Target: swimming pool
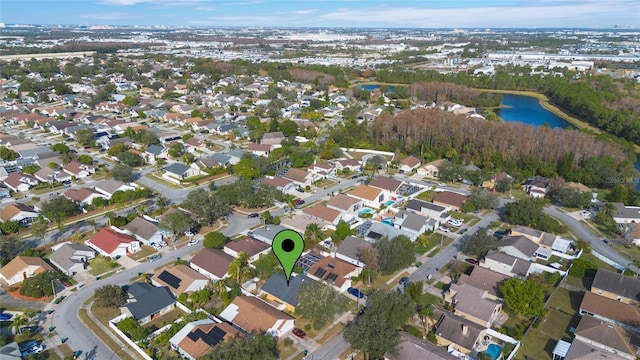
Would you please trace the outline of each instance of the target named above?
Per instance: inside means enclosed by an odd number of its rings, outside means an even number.
[[[359,214],[368,214],[372,212],[372,209],[368,208],[363,208],[365,209],[361,210]]]
[[[391,218],[384,218],[380,221],[383,223],[390,226],[394,226],[394,224]]]
[[[395,205],[395,201],[391,200],[386,201],[384,204],[386,207],[389,207],[393,205],[394,203]]]
[[[499,345],[495,344],[490,344],[485,352],[486,353],[494,360],[498,359],[499,355],[500,357],[501,349],[502,349]]]

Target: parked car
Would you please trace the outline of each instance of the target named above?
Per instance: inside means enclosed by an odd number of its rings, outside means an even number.
[[[187,245],[190,246],[196,245],[199,241],[200,240],[194,239],[193,239],[189,241]]]
[[[447,221],[447,224],[457,227],[460,227],[463,223],[463,221],[458,219],[451,219]]]
[[[158,260],[163,256],[159,254],[155,254],[157,255],[154,255],[148,258],[148,262],[154,262]]]
[[[194,236],[193,232],[189,231],[185,232],[185,235],[188,237],[192,237]]]
[[[591,215],[592,215],[590,211],[584,210],[586,211],[582,211],[580,214],[581,216],[586,217],[591,217]]]
[[[469,258],[465,259],[465,262],[472,264],[477,265],[479,264],[478,260],[472,258]]]
[[[348,293],[358,298],[364,298],[364,294],[358,289],[357,288],[349,287],[347,290]]]
[[[248,213],[248,218],[258,218],[259,216],[259,214],[257,213],[250,213],[249,215]]]
[[[6,313],[0,313],[0,321],[6,321],[10,320],[13,316],[12,314]]]
[[[306,333],[302,330],[298,328],[294,328],[292,331],[293,334],[298,337],[302,339],[304,339],[306,337]]]
[[[443,232],[450,232],[450,229],[449,228],[444,226],[441,226],[437,229]]]
[[[409,285],[410,281],[411,280],[407,277],[404,277],[400,279],[399,284],[405,286]]]
[[[166,241],[162,241],[158,244],[162,247],[164,247],[168,246],[168,243]]]

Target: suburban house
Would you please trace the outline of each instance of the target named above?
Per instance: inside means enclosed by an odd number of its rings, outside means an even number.
[[[489,251],[489,253],[481,260],[479,265],[490,270],[512,277],[525,277],[529,272],[531,265],[529,261],[518,258],[498,251]]]
[[[490,191],[494,190],[497,184],[498,183],[502,181],[512,179],[512,177],[508,174],[506,172],[502,171],[502,172],[492,176],[487,180],[486,180],[481,183],[481,187],[489,189]]]
[[[0,279],[5,281],[10,286],[21,282],[42,272],[49,271],[54,271],[53,267],[39,257],[23,256],[19,255],[3,266],[0,270]]]
[[[418,236],[426,231],[435,231],[439,226],[439,221],[435,219],[430,218],[417,214],[407,211],[402,210],[397,213],[393,219],[394,226],[398,228],[414,234],[417,239],[417,235]]]
[[[417,174],[423,177],[433,178],[435,179],[439,178],[439,169],[444,161],[448,161],[445,159],[438,159],[425,164],[417,169]]]
[[[155,164],[156,160],[160,158],[167,158],[168,156],[168,149],[162,146],[153,144],[147,147],[144,152],[143,157],[147,163],[154,164]]]
[[[449,353],[444,349],[432,343],[413,336],[401,330],[400,335],[400,340],[397,347],[397,355],[386,353],[383,360],[410,360],[417,359],[440,360],[457,360],[457,357]]]
[[[316,206],[305,208],[303,211],[303,213],[314,218],[320,219],[326,222],[331,226],[335,227],[338,223],[344,217],[348,218],[352,217],[341,212],[323,205],[314,205]]]
[[[591,287],[591,292],[607,298],[621,302],[625,304],[640,304],[640,279],[634,278],[600,268],[597,272]]]
[[[68,243],[59,244],[53,247],[53,252],[49,259],[49,261],[63,273],[68,276],[72,276],[76,273],[85,269],[87,265],[88,260],[95,257],[95,251],[85,245],[66,242]]]
[[[82,164],[76,161],[71,161],[62,168],[64,172],[79,179],[85,178],[96,172],[96,170],[93,166]]]
[[[421,160],[415,156],[411,155],[406,157],[400,161],[400,166],[399,170],[403,172],[408,173],[418,168],[421,164]]]
[[[81,205],[88,205],[92,203],[95,198],[108,199],[107,196],[91,188],[82,187],[80,188],[70,188],[65,191],[63,195],[71,200],[75,201]]]
[[[188,294],[202,289],[209,283],[210,279],[185,265],[181,264],[172,267],[166,266],[157,270],[151,278],[152,285],[159,287],[166,287],[177,297],[184,292]]]
[[[167,287],[155,287],[149,284],[141,282],[136,282],[123,288],[129,296],[127,303],[120,308],[122,314],[133,317],[138,323],[142,325],[173,310],[175,307],[176,300]]]
[[[293,181],[297,186],[303,187],[310,186],[313,180],[313,175],[303,170],[294,168],[290,168],[282,177],[289,180]]]
[[[335,178],[337,170],[334,166],[325,161],[314,161],[314,163],[308,167],[308,172],[315,175],[317,179],[330,178]]]
[[[188,323],[169,340],[171,348],[176,351],[184,358],[191,360],[201,359],[208,352],[219,343],[239,336],[241,332],[228,323],[222,322],[216,322],[210,319],[205,319]]]
[[[49,183],[56,182],[60,182],[67,183],[71,181],[72,179],[71,175],[59,170],[50,168],[46,163],[44,166],[40,165],[41,167],[38,171],[34,173],[35,178],[40,181]],[[46,161],[38,161],[39,164],[52,162],[56,161],[48,161],[50,159],[45,159]]]
[[[14,221],[18,222],[24,226],[31,224],[35,218],[36,218],[40,215],[36,210],[29,206],[22,203],[14,202],[8,205],[0,210],[0,222]]]
[[[449,220],[450,216],[447,211],[447,207],[434,204],[434,203],[429,202],[418,199],[410,199],[407,203],[406,209],[420,215],[427,216],[440,222],[445,222]]]
[[[580,305],[579,311],[579,315],[590,315],[600,320],[635,332],[640,333],[640,307],[633,305],[627,304],[598,295],[592,292],[586,292]]]
[[[445,207],[450,210],[456,211],[460,211],[461,208],[466,201],[468,197],[465,195],[449,191],[441,191],[434,197],[433,202],[434,204],[439,205]]]
[[[364,205],[364,200],[360,199],[340,193],[336,195],[331,197],[330,197],[326,207],[350,214],[357,214],[359,210],[361,210]]]
[[[260,142],[262,144],[279,147],[282,141],[286,138],[284,134],[280,131],[276,132],[272,132],[263,134],[263,136]]]
[[[618,224],[640,223],[640,207],[634,206],[626,206],[622,203],[612,203],[615,207],[614,213],[612,214],[614,221]]]
[[[182,180],[198,175],[199,171],[193,168],[188,166],[181,163],[176,162],[164,168],[165,172],[161,175],[164,178],[175,183],[180,183]]]
[[[259,296],[279,309],[279,310],[294,313],[298,302],[298,292],[302,283],[313,280],[304,275],[291,276],[289,283],[288,284],[283,273],[275,273],[263,284],[258,293]]]
[[[234,298],[230,305],[220,313],[220,317],[238,326],[247,332],[265,332],[279,338],[291,331],[294,326],[294,318],[282,312],[262,301],[261,299],[251,296],[240,295]]]
[[[384,195],[383,190],[366,185],[359,185],[353,189],[348,192],[347,195],[356,199],[362,201],[364,206],[368,206],[374,208],[379,208],[381,204],[385,199]]]
[[[541,177],[535,176],[537,177],[532,177],[528,179],[522,183],[522,190],[526,192],[530,196],[536,198],[544,198],[549,190],[550,183],[548,179]]]
[[[40,182],[36,178],[30,175],[24,174],[20,172],[16,172],[7,176],[3,181],[7,188],[15,192],[26,192],[34,186]]]
[[[489,299],[498,300],[502,298],[502,294],[500,292],[500,287],[505,281],[509,279],[509,276],[478,266],[474,266],[471,273],[469,275],[462,273],[458,279],[458,283],[463,284],[461,283],[467,284],[479,289],[484,292],[484,296]]]
[[[585,314],[581,319],[574,333],[575,337],[574,342],[581,342],[602,350],[608,353],[623,359],[634,360],[640,355],[640,334],[631,331],[602,321],[594,317]]]
[[[486,291],[484,291],[471,285],[460,283],[453,283],[445,293],[445,301],[454,306],[454,314],[471,321],[485,328],[490,328],[498,321],[502,319],[506,321],[506,317],[502,314],[502,303],[498,301],[485,296]]]
[[[255,155],[259,156],[268,157],[273,147],[272,145],[264,144],[254,144],[252,143],[245,147],[245,150]]]
[[[291,193],[297,189],[297,185],[292,180],[288,179],[278,176],[265,176],[262,180],[262,184],[269,185],[274,187],[282,192],[286,194]]]
[[[387,177],[383,176],[379,176],[368,184],[371,187],[377,188],[383,190],[385,197],[390,199],[394,200],[398,193],[400,188],[403,183],[402,181]]]
[[[93,189],[105,195],[110,199],[113,194],[117,191],[124,191],[135,190],[136,187],[129,185],[117,180],[111,179],[105,180],[93,184]]]
[[[333,162],[336,168],[336,169],[341,171],[345,169],[345,168],[348,169],[353,172],[360,172],[361,170],[361,166],[360,162],[356,159],[351,158],[353,159],[346,159],[334,160]]]
[[[449,351],[454,350],[465,355],[470,356],[477,348],[483,340],[487,330],[486,328],[460,316],[447,314],[442,314],[435,326],[436,343],[440,346],[447,347]]]
[[[103,228],[90,239],[85,242],[87,246],[92,248],[102,255],[114,258],[121,256],[128,256],[140,250],[140,242],[128,235],[106,228]]]
[[[311,224],[317,224],[319,228],[324,230],[329,229],[330,225],[329,223],[319,218],[302,213],[294,213],[293,216],[289,217],[282,218],[280,225],[293,230],[303,233],[305,232],[308,225]]]
[[[329,257],[325,257],[312,265],[307,272],[307,276],[313,279],[324,282],[334,287],[337,291],[342,292],[346,291],[351,285],[351,277],[356,276],[360,273],[362,269],[345,261],[335,258]]]
[[[189,266],[196,271],[214,281],[228,277],[228,268],[234,258],[222,251],[217,249],[208,249],[203,249],[191,259]]]
[[[134,237],[145,245],[149,245],[153,243],[159,243],[164,240],[166,230],[158,228],[157,224],[142,217],[138,216],[130,222],[124,227],[125,232]]]
[[[271,245],[273,240],[278,233],[283,230],[286,230],[287,228],[281,225],[269,225],[257,228],[253,232],[252,237],[269,245]]]
[[[411,241],[415,241],[417,237],[415,233],[403,230],[398,228],[394,226],[390,226],[386,223],[378,222],[369,222],[368,228],[364,232],[363,237],[368,241],[375,244],[380,238],[386,237],[390,239],[400,235],[407,236]],[[361,231],[360,229],[357,231]]]
[[[335,252],[335,257],[342,260],[359,267],[363,267],[366,265],[361,261],[360,254],[360,250],[363,246],[367,247],[372,247],[372,244],[361,238],[353,236],[348,236],[339,244]]]
[[[259,259],[263,255],[267,254],[272,249],[269,245],[264,242],[259,241],[251,237],[248,236],[238,241],[231,241],[224,245],[223,251],[229,255],[235,258],[239,257],[239,254],[243,252],[247,254],[249,259],[249,262],[253,262]]]
[[[499,246],[499,250],[509,255],[525,260],[529,261],[533,260],[537,257],[546,260],[551,256],[551,252],[546,249],[540,247],[534,242],[523,236],[505,236]]]

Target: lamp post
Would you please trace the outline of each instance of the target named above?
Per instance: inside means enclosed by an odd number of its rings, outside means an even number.
[[[56,291],[54,283],[54,279],[51,279],[51,281],[53,293],[54,299],[56,296]]]

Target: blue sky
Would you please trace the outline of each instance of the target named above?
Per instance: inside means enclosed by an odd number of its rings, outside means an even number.
[[[295,1],[273,0],[70,0],[0,0],[0,21],[9,24],[143,25],[255,26],[312,27],[362,27],[479,28],[522,27],[532,28],[559,27],[581,27],[610,28],[616,24],[640,26],[640,1],[636,0],[410,0],[299,0]]]

